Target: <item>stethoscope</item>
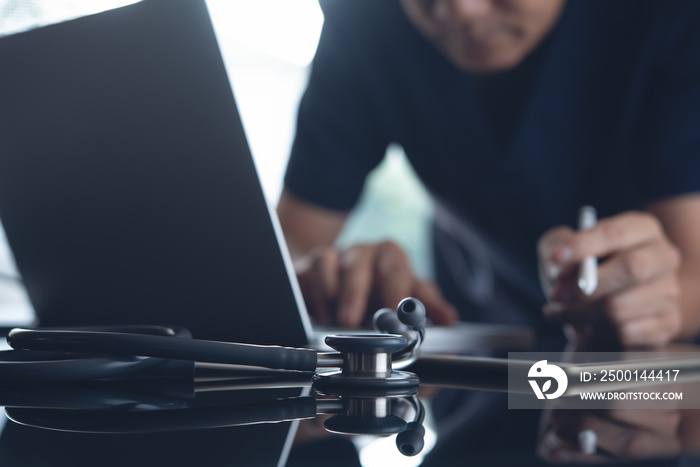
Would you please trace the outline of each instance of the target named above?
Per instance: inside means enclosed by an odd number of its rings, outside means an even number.
[[[264,390],[306,388],[311,384],[308,377],[287,373],[285,378],[270,376],[237,376],[232,378],[210,381],[208,377],[193,379],[177,379],[96,381],[62,384],[33,384],[0,386],[0,406],[4,406],[8,418],[18,424],[47,430],[77,433],[108,434],[131,434],[156,433],[229,427],[265,423],[274,423],[315,418],[319,415],[331,415],[323,423],[325,429],[331,433],[355,435],[396,435],[396,446],[403,455],[412,456],[421,452],[424,444],[424,430],[425,408],[417,396],[418,387],[397,388],[393,387],[345,388],[335,392],[321,392],[314,390],[315,397],[307,395],[279,398],[279,393],[274,391],[265,396]],[[214,406],[195,402],[199,393],[226,392],[227,398],[214,398]],[[247,393],[251,388],[260,391],[262,396],[252,402],[237,401],[236,391]]]
[[[148,326],[120,326],[86,327],[71,329],[13,329],[8,336],[8,342],[15,350],[0,352],[0,381],[4,384],[80,381],[113,378],[142,373],[176,374],[181,376],[192,375],[195,367],[227,366],[234,368],[241,366],[314,373],[314,382],[321,389],[330,390],[337,388],[405,388],[417,386],[419,381],[415,374],[394,369],[408,367],[417,357],[417,352],[424,338],[425,308],[419,300],[407,297],[399,303],[396,312],[390,309],[379,310],[373,317],[374,327],[383,334],[338,335],[327,336],[326,343],[337,352],[319,352],[313,349],[255,345],[192,339],[189,331],[180,327]]]

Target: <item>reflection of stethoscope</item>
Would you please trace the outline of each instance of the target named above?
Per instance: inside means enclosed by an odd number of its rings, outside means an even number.
[[[227,427],[308,419],[324,414],[333,415],[323,423],[327,431],[340,434],[397,435],[396,446],[403,455],[414,456],[423,449],[425,431],[423,427],[425,412],[422,404],[416,396],[417,388],[370,388],[360,391],[355,388],[348,393],[325,394],[322,398],[307,396],[279,399],[274,397],[276,393],[251,403],[228,403],[211,406],[190,406],[189,400],[198,392],[225,391],[232,394],[238,390],[282,388],[297,388],[307,385],[298,379],[284,380],[269,377],[253,378],[242,377],[200,385],[191,379],[178,381],[183,387],[173,389],[172,383],[157,379],[156,387],[148,381],[104,381],[67,385],[33,385],[0,387],[0,405],[6,406],[7,417],[17,423],[38,428],[68,432],[114,434],[171,432],[176,431]],[[412,413],[408,420],[403,419]]]
[[[425,310],[421,302],[412,298],[405,298],[399,305],[396,313],[388,309],[379,310],[374,317],[374,324],[377,330],[387,334],[342,335],[326,337],[326,343],[339,352],[318,352],[312,349],[254,345],[191,339],[190,332],[182,328],[153,326],[124,326],[81,328],[72,330],[52,329],[13,329],[8,336],[8,342],[13,348],[22,350],[0,352],[0,379],[3,383],[58,382],[112,378],[139,372],[174,372],[181,375],[194,372],[194,362],[202,363],[260,367],[305,372],[316,372],[314,378],[318,386],[326,391],[336,388],[401,388],[417,386],[419,378],[411,373],[393,370],[407,366],[414,361],[424,336]],[[335,371],[316,371],[324,369],[339,368]]]

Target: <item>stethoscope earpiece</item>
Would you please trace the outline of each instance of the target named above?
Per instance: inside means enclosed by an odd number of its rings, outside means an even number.
[[[411,297],[409,297],[402,300],[397,307],[397,316],[400,321],[411,329],[418,331],[423,330],[426,324],[426,311],[423,303],[416,299]]]
[[[425,429],[422,423],[416,422],[414,421],[407,424],[405,429],[397,435],[396,444],[399,451],[406,456],[414,456],[421,452],[425,443],[424,439],[425,433]]]

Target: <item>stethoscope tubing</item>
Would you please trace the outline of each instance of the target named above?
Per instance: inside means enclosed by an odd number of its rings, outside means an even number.
[[[127,355],[119,356],[95,356],[73,355],[62,352],[41,352],[25,351],[19,352],[11,351],[0,351],[0,384],[32,383],[39,382],[50,383],[116,377],[149,369],[161,363],[160,359]]]
[[[98,354],[125,355],[226,364],[245,365],[308,372],[315,372],[318,362],[317,351],[311,349],[234,343],[119,332],[68,330],[36,330],[17,328],[8,333],[8,342],[14,349],[37,350],[44,350]]]

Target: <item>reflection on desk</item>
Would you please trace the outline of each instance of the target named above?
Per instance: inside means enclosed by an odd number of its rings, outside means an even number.
[[[307,375],[291,378],[250,375],[231,377],[200,376],[194,380],[170,379],[104,381],[48,386],[0,386],[0,400],[10,419],[0,438],[0,465],[44,466],[81,465],[240,465],[250,466],[303,465],[399,465],[400,451],[409,459],[421,449],[425,412],[414,392],[407,394],[321,394],[313,390]],[[619,411],[507,410],[505,393],[469,380],[468,389],[459,390],[454,378],[449,381],[453,389],[444,392],[434,403],[435,412],[442,416],[437,446],[423,459],[425,465],[540,465],[546,462],[583,463],[644,460],[644,465],[678,465],[679,460],[695,462],[693,455],[700,447],[700,412],[691,410],[663,411]],[[360,458],[352,442],[357,434],[396,437],[395,459]],[[594,448],[582,453],[580,434],[588,429],[595,433]],[[307,420],[298,434],[298,420]]]

